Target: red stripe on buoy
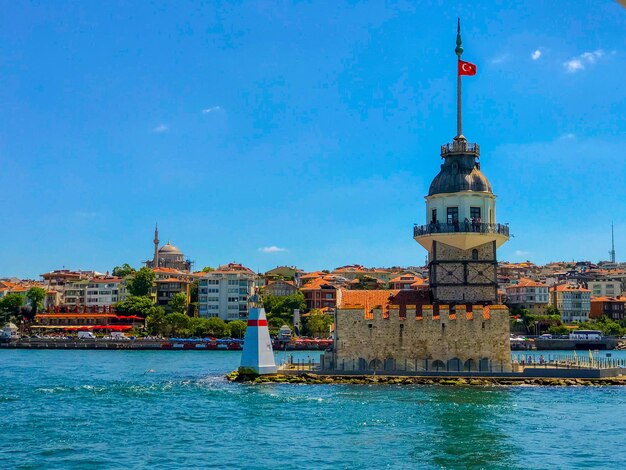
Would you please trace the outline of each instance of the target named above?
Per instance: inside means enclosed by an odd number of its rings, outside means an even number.
[[[267,320],[248,320],[247,325],[248,326],[266,326],[268,325]]]

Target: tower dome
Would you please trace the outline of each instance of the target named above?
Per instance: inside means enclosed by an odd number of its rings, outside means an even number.
[[[490,184],[485,175],[481,172],[479,163],[475,161],[475,156],[471,154],[458,154],[454,155],[446,155],[440,171],[435,177],[432,182],[429,189],[428,196],[444,193],[456,193],[462,191],[472,191],[493,194],[492,189]]]

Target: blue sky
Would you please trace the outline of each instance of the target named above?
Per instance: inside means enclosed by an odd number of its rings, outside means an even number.
[[[2,216],[0,276],[34,276],[55,268],[107,270],[125,261],[137,266],[151,255],[153,224],[158,221],[162,240],[178,245],[199,267],[237,261],[261,271],[285,263],[312,270],[354,263],[376,266],[424,264],[425,252],[412,238],[412,224],[424,222],[424,196],[440,164],[439,147],[455,134],[455,32],[457,15],[462,18],[465,59],[478,65],[478,75],[464,78],[464,134],[481,145],[481,164],[498,197],[498,220],[510,223],[514,237],[498,251],[502,260],[544,262],[565,259],[606,259],[610,243],[610,222],[615,220],[617,259],[626,259],[626,159],[624,155],[626,120],[626,10],[613,1],[512,2],[177,2],[2,2],[0,20],[0,204]]]

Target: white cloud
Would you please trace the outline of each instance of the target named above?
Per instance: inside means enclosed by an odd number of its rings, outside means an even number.
[[[584,52],[578,56],[570,59],[563,64],[567,72],[573,73],[581,70],[585,69],[585,66],[593,64],[599,59],[605,55],[604,51],[601,49],[597,49],[599,50]]]
[[[516,252],[515,250],[515,255],[518,256],[526,256],[530,254],[531,253],[527,251],[517,250]]]
[[[168,131],[169,129],[169,127],[167,125],[163,124],[159,124],[159,125],[155,127],[152,131],[155,133],[163,133]]]
[[[534,61],[538,60],[541,56],[542,54],[541,50],[538,49],[531,53],[531,59]]]
[[[492,59],[491,58],[491,63],[494,64],[500,64],[506,62],[510,57],[510,53],[505,53],[503,54]]]
[[[564,133],[566,134],[562,134],[559,138],[563,140],[571,140],[576,138],[576,135],[572,133]]]
[[[259,251],[263,253],[271,253],[284,252],[288,249],[275,246],[268,246],[270,247],[265,247],[259,248]]]
[[[208,114],[212,112],[220,111],[222,107],[218,106],[211,106],[213,107],[206,108],[202,110],[203,115],[204,114]]]

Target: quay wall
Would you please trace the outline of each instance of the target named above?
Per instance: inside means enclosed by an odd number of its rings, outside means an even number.
[[[499,369],[511,370],[511,354],[509,336],[509,313],[507,307],[500,305],[484,306],[476,305],[468,312],[465,306],[456,306],[453,310],[443,305],[404,306],[400,307],[391,305],[387,308],[379,306],[371,309],[357,308],[341,308],[337,310],[335,331],[336,337],[334,353],[325,355],[325,368],[340,370],[380,371],[406,369],[405,365],[413,364],[415,370],[425,369],[432,370],[469,371],[486,370],[496,364]]]

